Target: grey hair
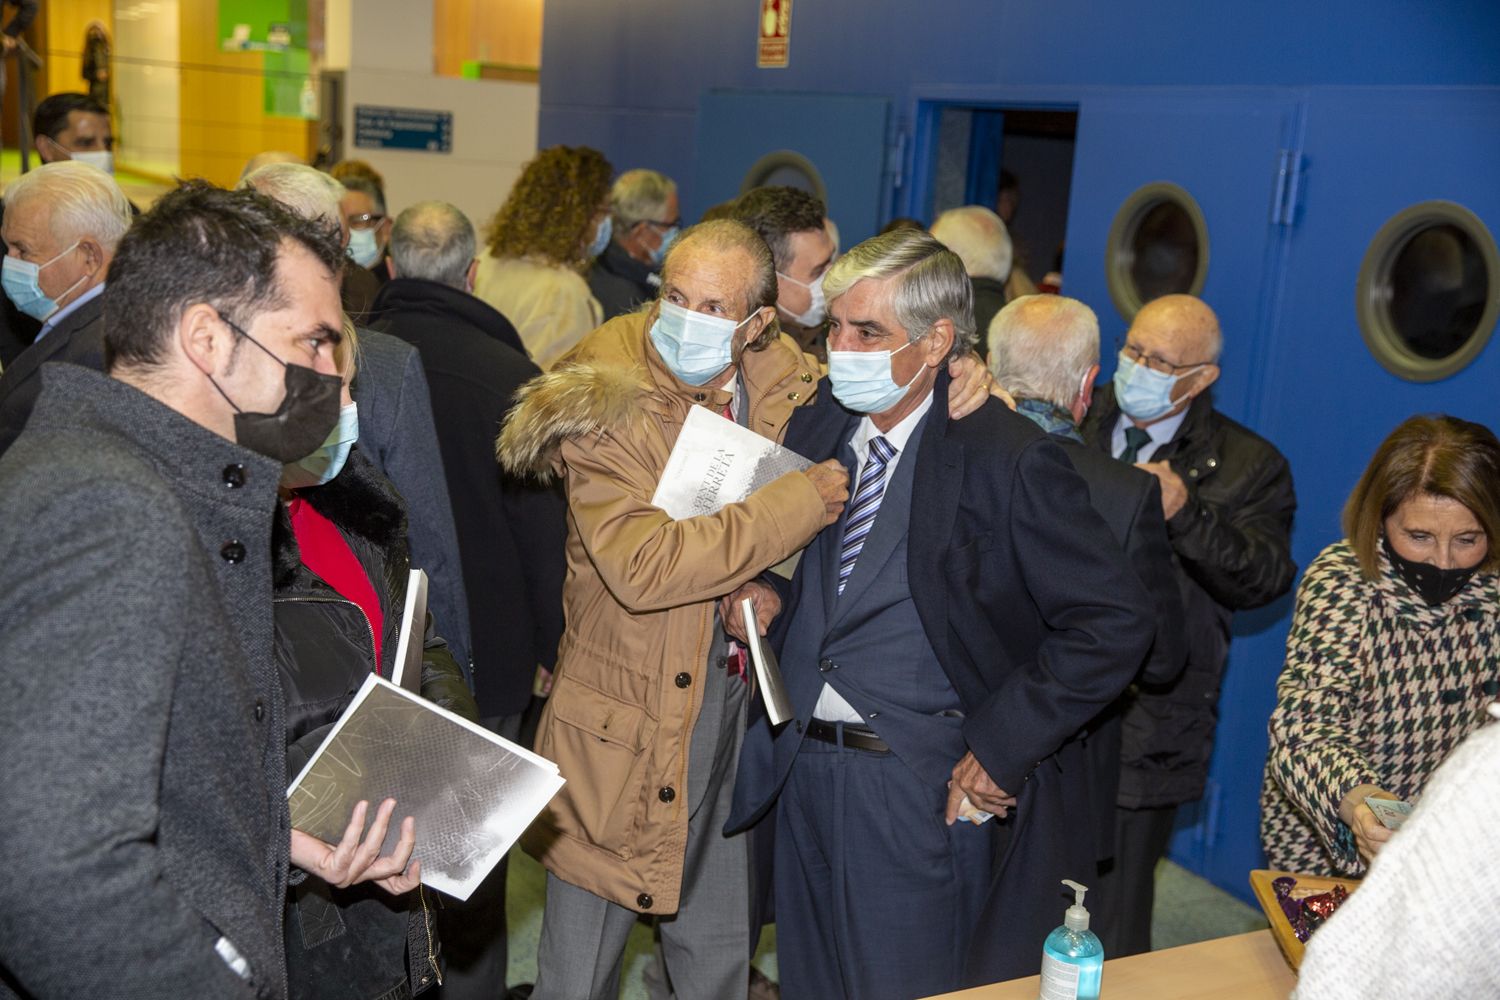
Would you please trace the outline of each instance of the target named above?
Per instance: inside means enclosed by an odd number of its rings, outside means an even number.
[[[969,276],[1005,281],[1010,277],[1013,260],[1013,245],[1004,222],[996,213],[982,206],[972,205],[951,209],[941,214],[931,227],[931,233],[962,259]]]
[[[5,190],[6,207],[13,211],[32,198],[42,198],[51,205],[49,228],[53,236],[64,243],[86,237],[94,239],[111,254],[131,225],[132,215],[129,203],[121,189],[109,175],[92,166],[72,160],[44,164],[10,183]]]
[[[642,221],[664,221],[661,216],[669,199],[678,190],[675,181],[660,172],[644,168],[630,170],[620,175],[613,184],[610,195],[611,210],[617,232],[622,232]]]
[[[998,382],[1017,399],[1039,399],[1068,410],[1080,392],[1082,376],[1099,361],[1100,341],[1099,324],[1095,312],[1081,301],[1057,295],[1038,294],[1020,297],[1000,310],[992,319],[988,332],[990,366]]]
[[[331,176],[305,164],[295,163],[272,163],[254,170],[240,181],[238,188],[255,190],[271,198],[302,217],[312,220],[323,219],[342,228],[342,214],[340,202],[345,192],[344,186]]]
[[[476,252],[476,235],[472,223],[458,208],[444,201],[424,201],[406,208],[396,219],[391,235],[391,252],[399,278],[417,278],[429,280],[462,290],[466,288],[467,274]]]
[[[882,280],[896,278],[892,302],[895,315],[905,330],[911,343],[921,339],[939,319],[950,319],[955,333],[950,359],[969,353],[976,342],[972,286],[959,257],[926,232],[902,228],[867,240],[850,249],[831,266],[823,279],[823,290],[831,303],[863,279]]]

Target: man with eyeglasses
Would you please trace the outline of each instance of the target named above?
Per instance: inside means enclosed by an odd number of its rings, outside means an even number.
[[[613,183],[610,198],[612,236],[605,250],[595,260],[588,276],[590,290],[603,308],[605,320],[630,312],[655,298],[661,281],[659,274],[668,249],[680,231],[681,221],[676,182],[664,174],[648,169],[634,169],[624,173]]]
[[[1158,477],[1182,601],[1187,665],[1175,682],[1157,687],[1140,685],[1125,708],[1116,829],[1116,858],[1099,899],[1120,903],[1097,918],[1107,953],[1115,958],[1149,950],[1154,868],[1168,848],[1177,807],[1202,797],[1212,748],[1218,700],[1234,612],[1264,606],[1289,590],[1296,571],[1290,552],[1290,532],[1296,504],[1289,464],[1272,444],[1214,409],[1208,390],[1218,378],[1222,336],[1216,314],[1198,298],[1178,294],[1156,299],[1139,309],[1121,349],[1112,385],[1101,388],[1083,430],[1086,438],[1097,447]]]

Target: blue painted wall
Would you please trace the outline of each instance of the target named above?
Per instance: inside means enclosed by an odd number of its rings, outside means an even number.
[[[1443,382],[1419,385],[1394,378],[1369,357],[1354,318],[1354,282],[1366,245],[1383,221],[1413,202],[1446,198],[1465,204],[1500,235],[1500,4],[1487,1],[1425,4],[1396,0],[1222,4],[1161,0],[1129,4],[972,0],[943,2],[799,0],[794,9],[788,70],[755,69],[756,0],[640,0],[622,5],[547,0],[542,78],[540,142],[595,145],[620,169],[650,165],[679,179],[689,219],[720,197],[734,176],[718,176],[697,126],[701,96],[710,89],[870,96],[889,100],[892,160],[884,166],[888,201],[859,218],[838,217],[847,244],[869,234],[886,215],[922,212],[931,176],[919,127],[930,102],[1078,107],[1080,113],[1068,228],[1067,291],[1092,304],[1101,319],[1105,355],[1125,329],[1104,285],[1105,236],[1121,199],[1142,182],[1172,179],[1197,196],[1210,224],[1210,268],[1204,297],[1219,310],[1226,334],[1225,373],[1215,395],[1221,409],[1272,439],[1292,462],[1300,503],[1293,553],[1302,567],[1338,535],[1338,508],[1380,438],[1413,411],[1446,411],[1500,427],[1492,386],[1500,385],[1500,344],[1492,343],[1469,369]],[[1173,856],[1248,900],[1245,870],[1258,865],[1258,795],[1265,737],[1291,606],[1290,598],[1237,619],[1209,797],[1183,816]],[[1271,205],[1281,149],[1302,165],[1291,221],[1272,219]],[[772,149],[783,139],[773,115],[753,126]]]

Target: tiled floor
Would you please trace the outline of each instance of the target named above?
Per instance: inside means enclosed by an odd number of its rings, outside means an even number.
[[[1251,908],[1202,879],[1169,862],[1162,863],[1157,875],[1157,900],[1153,920],[1153,939],[1158,948],[1171,947],[1267,927],[1259,910]],[[544,892],[544,874],[535,862],[518,850],[511,855],[508,882],[508,914],[510,934],[509,983],[533,982]],[[649,927],[639,923],[632,933],[627,949],[621,994],[623,1000],[646,1000],[642,976],[653,951]],[[776,976],[775,933],[772,926],[765,929],[755,964],[773,980]]]

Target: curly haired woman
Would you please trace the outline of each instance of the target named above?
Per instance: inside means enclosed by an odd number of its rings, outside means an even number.
[[[1417,416],[1404,421],[1382,444],[1344,508],[1344,540],[1327,547],[1309,567],[1299,589],[1275,710],[1270,719],[1270,745],[1262,796],[1261,840],[1273,867],[1302,873],[1359,875],[1391,836],[1366,803],[1367,798],[1416,799],[1438,766],[1464,738],[1487,721],[1486,707],[1500,692],[1500,443],[1484,426],[1446,416]]]
[[[480,255],[473,292],[507,317],[515,326],[534,362],[546,369],[603,321],[602,308],[591,294],[584,276],[592,259],[607,247],[610,237],[609,195],[612,167],[596,149],[556,146],[543,150],[526,165],[507,198],[490,223],[487,249]]]

